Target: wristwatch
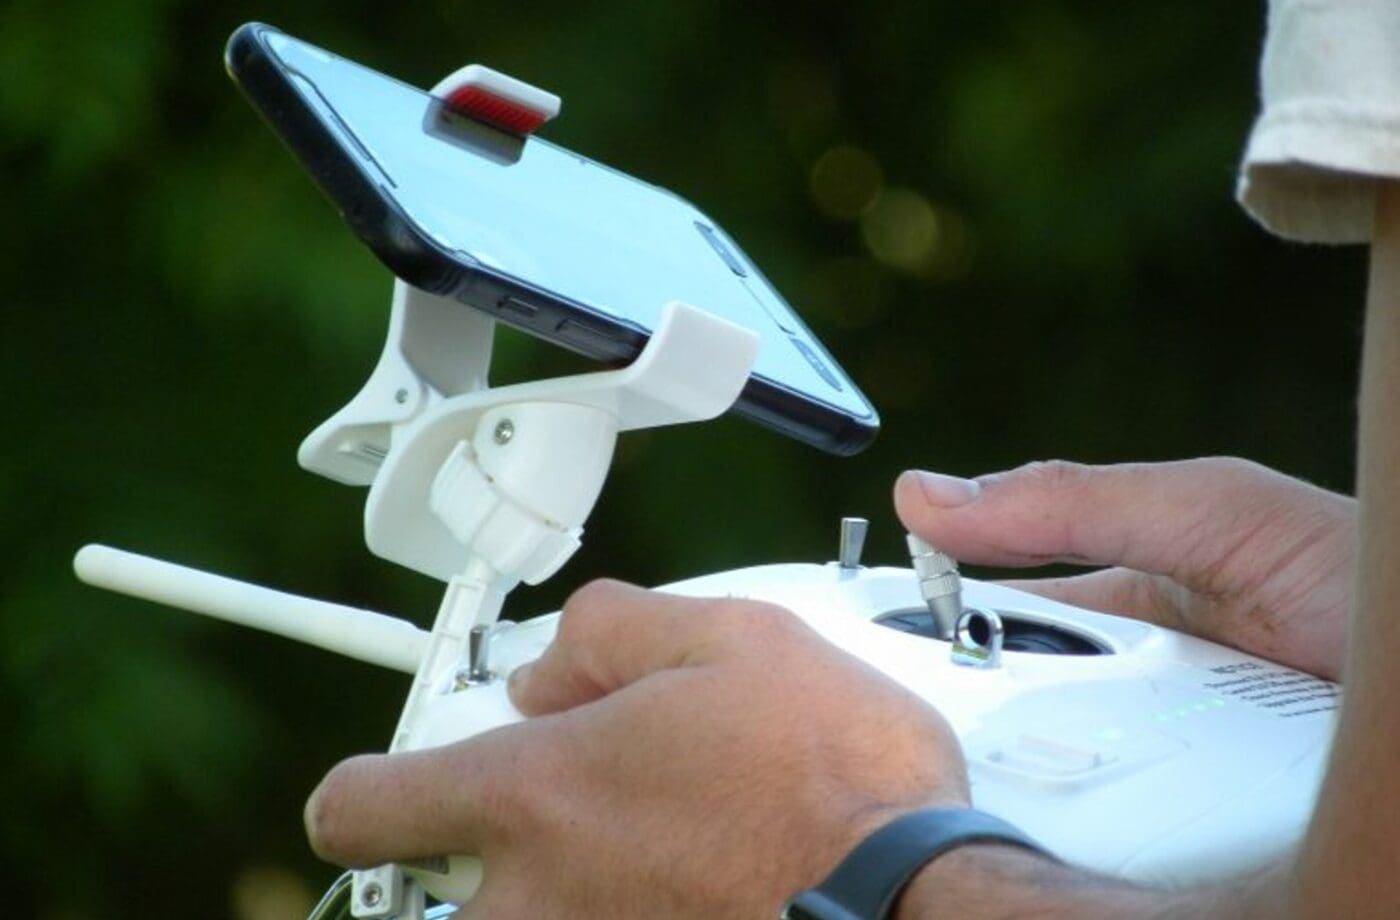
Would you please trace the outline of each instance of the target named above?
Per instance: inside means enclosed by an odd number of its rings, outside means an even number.
[[[987,813],[969,808],[934,808],[913,812],[895,819],[867,836],[820,885],[797,894],[786,906],[781,916],[785,920],[888,920],[901,893],[916,874],[939,855],[964,844],[990,842],[1009,844],[1045,854],[1044,850],[1016,827]]]

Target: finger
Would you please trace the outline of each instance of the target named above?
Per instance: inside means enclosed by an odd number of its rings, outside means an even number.
[[[555,712],[591,702],[661,671],[706,663],[746,642],[754,649],[764,647],[764,634],[785,627],[796,618],[780,608],[744,601],[692,598],[656,592],[613,581],[597,581],[575,592],[564,605],[555,639],[537,661],[512,673],[510,692],[513,703],[527,716]]]
[[[490,872],[484,874],[481,886],[468,902],[459,905],[457,910],[450,915],[450,920],[498,920],[503,917],[536,916],[517,910],[508,900],[511,891],[518,892],[522,887],[521,881],[511,878],[503,878],[504,874],[498,863],[493,863]]]
[[[455,854],[484,852],[519,809],[520,791],[548,748],[541,736],[541,723],[532,722],[488,732],[463,742],[429,750],[354,757],[334,767],[309,798],[304,815],[308,839],[317,855],[329,862],[356,868]]]
[[[1120,566],[1176,577],[1186,583],[1208,580],[1237,549],[1278,522],[1288,508],[1334,496],[1255,464],[1228,457],[1176,462],[1091,466],[1060,462],[1038,463],[982,477],[961,493],[947,485],[948,478],[913,472],[902,474],[895,487],[896,510],[906,527],[955,557],[968,562],[1012,566],[1032,566],[1056,561]]]
[[[1128,617],[1180,629],[1179,606],[1172,596],[1181,590],[1167,578],[1118,567],[1071,577],[1038,579],[1000,580],[997,584],[1084,609]]]
[[[483,891],[474,896],[466,905],[461,906],[450,916],[450,920],[490,920],[508,915]]]
[[[458,905],[450,920],[500,920],[504,918],[591,917],[600,915],[576,903],[577,897],[574,891],[568,889],[568,880],[560,878],[560,865],[537,849],[522,844],[492,860],[483,875],[481,886],[467,902]],[[561,911],[561,887],[569,891]]]

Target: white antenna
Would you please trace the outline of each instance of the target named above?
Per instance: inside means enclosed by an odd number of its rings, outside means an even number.
[[[269,632],[365,662],[411,674],[416,673],[430,635],[408,621],[373,612],[291,594],[99,544],[83,546],[74,559],[74,569],[79,579],[90,585]]]

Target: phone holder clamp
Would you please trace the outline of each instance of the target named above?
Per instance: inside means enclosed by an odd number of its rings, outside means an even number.
[[[498,574],[536,585],[553,574],[576,549],[581,528],[599,495],[618,432],[715,418],[731,406],[746,381],[759,345],[756,333],[678,301],[664,306],[659,324],[639,358],[623,369],[491,388],[486,383],[495,321],[454,300],[427,293],[396,279],[387,341],[376,368],[355,399],[307,436],[297,454],[302,467],[346,484],[371,485],[365,520],[367,544],[375,554],[446,582],[463,571],[470,556],[483,557]]]

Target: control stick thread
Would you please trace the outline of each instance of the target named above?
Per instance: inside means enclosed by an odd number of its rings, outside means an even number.
[[[961,596],[961,582],[956,562],[953,558],[938,550],[916,535],[907,534],[907,543],[920,591],[931,613],[935,632],[938,638],[951,641],[955,632],[956,625],[963,611]]]

